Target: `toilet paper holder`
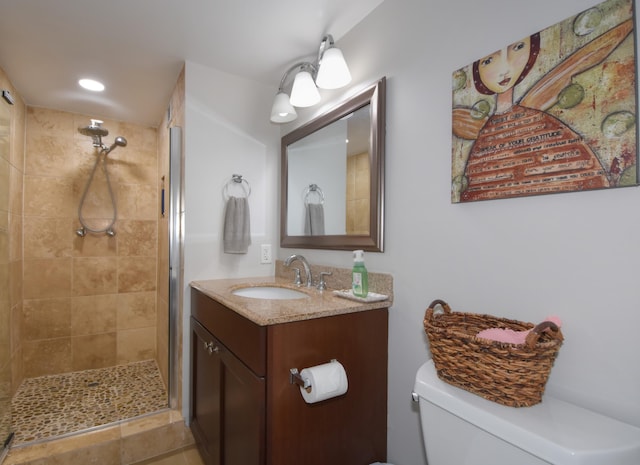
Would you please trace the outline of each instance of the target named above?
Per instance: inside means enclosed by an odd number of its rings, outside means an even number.
[[[308,378],[303,378],[300,374],[297,368],[291,368],[290,371],[290,384],[295,384],[305,389],[307,389],[311,388],[311,383]]]
[[[310,380],[301,376],[297,368],[290,368],[290,384],[294,384],[299,386],[309,391],[312,386]],[[338,359],[331,359],[330,362],[336,362]]]

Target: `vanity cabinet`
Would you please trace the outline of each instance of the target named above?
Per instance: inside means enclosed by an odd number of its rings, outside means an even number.
[[[385,307],[363,311],[262,326],[255,323],[196,289],[192,289],[192,409],[191,428],[206,465],[363,465],[386,460],[387,377],[387,345],[388,311]],[[299,386],[290,383],[290,368],[299,369],[325,363],[335,358],[342,363],[347,373],[349,387],[345,395],[308,405],[301,396]]]

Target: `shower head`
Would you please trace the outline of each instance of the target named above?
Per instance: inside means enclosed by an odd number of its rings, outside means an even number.
[[[101,126],[102,122],[101,120],[91,119],[91,122],[89,126],[81,127],[78,128],[79,133],[83,135],[92,137],[94,147],[102,147],[102,137],[108,135],[108,130]]]
[[[83,135],[93,137],[97,136],[102,137],[108,135],[108,130],[98,125],[91,125],[87,126],[78,128],[79,133]]]
[[[112,151],[116,146],[124,147],[127,145],[127,141],[124,137],[120,136],[116,137],[112,145],[108,148],[107,153]]]
[[[86,136],[94,137],[98,136],[99,137],[103,137],[109,134],[108,130],[101,126],[103,122],[101,120],[91,119],[91,122],[89,126],[81,127],[77,130],[82,134]]]

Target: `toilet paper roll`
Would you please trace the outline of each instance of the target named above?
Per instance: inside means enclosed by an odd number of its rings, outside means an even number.
[[[305,389],[301,387],[300,389],[302,396],[306,403],[314,403],[345,394],[348,389],[348,382],[346,372],[342,364],[336,360],[328,363],[303,369],[299,375],[304,379],[308,379],[311,384],[310,388]]]

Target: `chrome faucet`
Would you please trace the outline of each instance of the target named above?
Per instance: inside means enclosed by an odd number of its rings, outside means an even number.
[[[306,278],[306,287],[311,287],[313,282],[312,275],[309,264],[305,257],[297,254],[293,254],[284,261],[284,265],[288,267],[295,261],[297,260],[301,262],[303,266]]]

